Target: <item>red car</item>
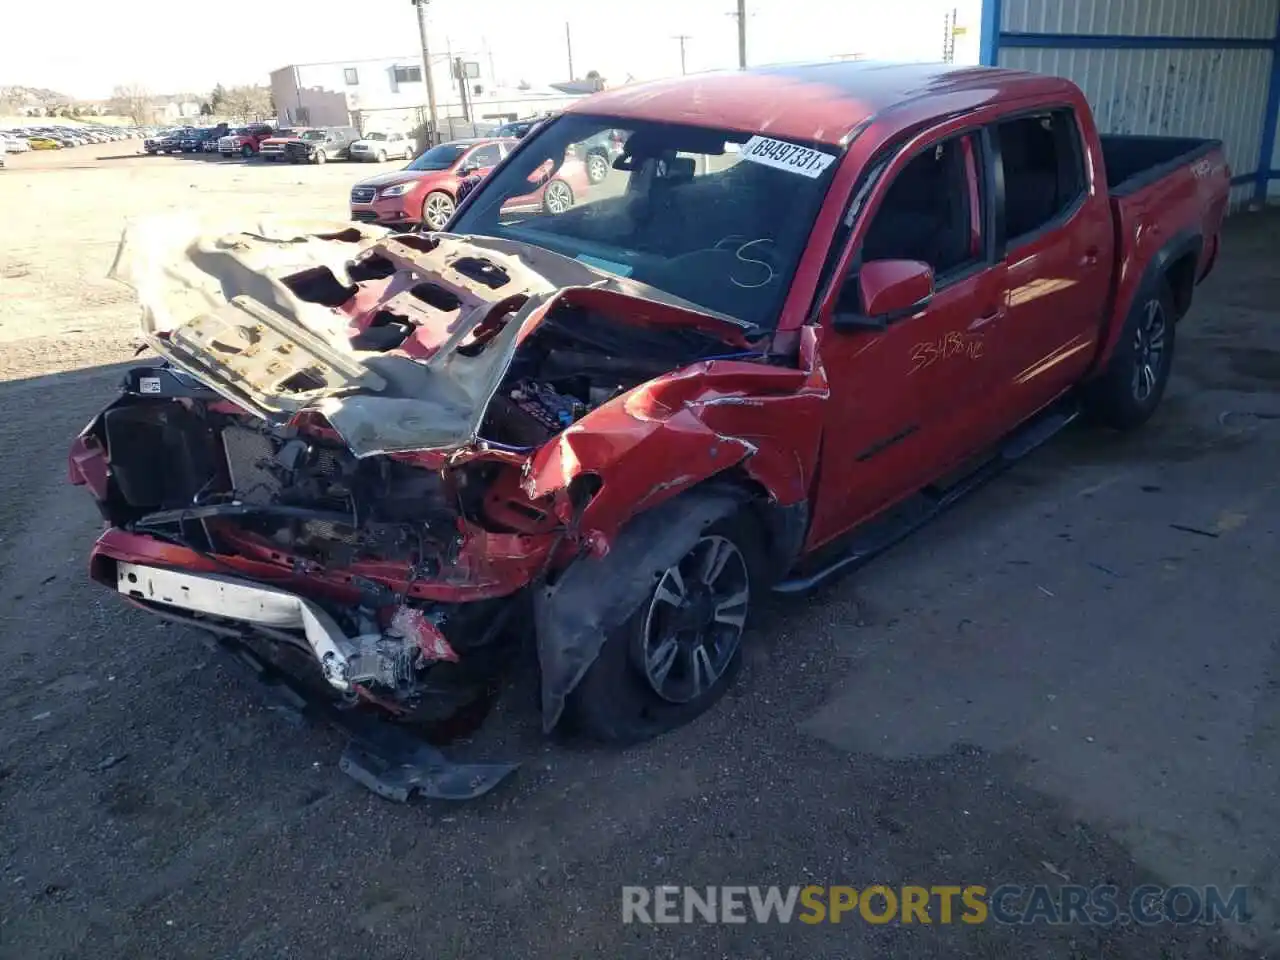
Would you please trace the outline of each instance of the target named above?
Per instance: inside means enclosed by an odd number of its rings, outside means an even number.
[[[402,169],[381,174],[359,181],[350,192],[350,207],[352,220],[391,226],[423,225],[432,230],[443,230],[453,215],[460,198],[462,183],[487,176],[518,142],[513,139],[476,139],[447,142],[425,151]],[[569,209],[591,186],[586,169],[581,161],[571,157],[562,163],[554,176],[525,195],[512,200],[510,208],[542,208],[557,213]]]
[[[1071,81],[1009,70],[842,62],[693,76],[600,92],[537,129],[462,202],[446,233],[362,234],[358,226],[318,233],[175,239],[170,255],[124,240],[117,268],[144,294],[144,318],[174,317],[145,338],[166,362],[135,368],[120,395],[73,443],[69,475],[96,498],[107,527],[89,553],[92,578],[155,615],[205,628],[262,663],[309,678],[338,701],[413,721],[438,720],[490,699],[504,670],[535,669],[546,730],[565,720],[592,737],[626,744],[689,722],[723,696],[741,665],[747,622],[764,592],[802,592],[876,554],[1084,414],[1117,431],[1139,427],[1158,409],[1172,366],[1179,323],[1216,258],[1231,176],[1218,140],[1099,135],[1085,97]],[[438,756],[350,763],[343,767],[385,795],[471,796],[492,787],[510,768],[451,768]],[[607,129],[621,132],[610,183],[562,213],[521,208],[555,163]],[[478,143],[444,149],[439,169],[382,181],[414,192],[414,217],[431,190],[448,191]],[[189,290],[220,291],[225,303],[193,303]]]

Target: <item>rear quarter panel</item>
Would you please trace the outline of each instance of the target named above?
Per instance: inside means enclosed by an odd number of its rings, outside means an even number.
[[[1214,146],[1162,176],[1111,198],[1117,253],[1113,303],[1109,314],[1107,332],[1095,369],[1104,367],[1119,339],[1123,324],[1147,277],[1164,271],[1185,256],[1195,257],[1194,282],[1204,279],[1219,251],[1221,226],[1228,202],[1231,172],[1220,146]]]

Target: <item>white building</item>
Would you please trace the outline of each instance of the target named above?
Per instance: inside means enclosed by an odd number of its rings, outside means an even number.
[[[300,126],[354,125],[366,130],[414,132],[426,119],[427,97],[420,54],[399,57],[287,65],[270,74],[271,88],[281,124]],[[465,82],[466,108],[462,101],[464,91],[454,74],[447,54],[431,58],[438,116],[444,138],[469,135],[505,121],[561,109],[580,97],[553,89],[523,83],[517,88],[499,88],[480,63],[470,62],[466,71],[471,75]],[[478,129],[463,121],[468,116]]]

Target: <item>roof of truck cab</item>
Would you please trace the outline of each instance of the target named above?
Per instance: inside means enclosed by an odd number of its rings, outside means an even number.
[[[689,124],[840,145],[855,128],[895,105],[928,97],[936,99],[939,116],[977,107],[992,100],[1035,95],[1063,95],[1077,89],[1064,79],[1008,69],[937,64],[904,64],[867,61],[836,61],[707,73],[619,87],[587,97],[568,108],[566,112],[606,115],[620,118]]]

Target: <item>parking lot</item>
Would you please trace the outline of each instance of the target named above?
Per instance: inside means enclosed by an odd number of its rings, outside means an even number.
[[[111,394],[132,352],[136,318],[129,291],[104,278],[126,217],[169,210],[248,220],[265,213],[344,218],[349,184],[379,168],[337,163],[312,168],[137,154],[133,142],[13,157],[0,179],[0,652],[0,958],[701,957],[1256,958],[1280,947],[1280,616],[1280,261],[1280,216],[1248,213],[1230,221],[1223,258],[1180,331],[1174,386],[1157,418],[1139,435],[1120,439],[1076,428],[872,565],[812,598],[774,602],[757,621],[740,684],[715,710],[688,728],[641,748],[616,753],[543,740],[527,693],[516,688],[468,752],[525,761],[513,782],[473,805],[388,804],[339,772],[337,735],[292,723],[186,629],[158,623],[86,580],[83,557],[100,524],[88,494],[65,484],[68,441]],[[1254,922],[1240,928],[914,925],[622,926],[620,885],[1069,883],[1247,885]]]

